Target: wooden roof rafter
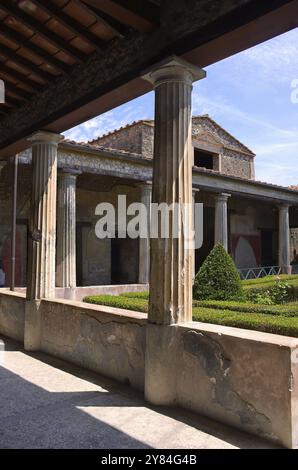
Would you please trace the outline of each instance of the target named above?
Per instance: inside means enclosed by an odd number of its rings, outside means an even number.
[[[48,0],[29,0],[33,3],[46,12],[62,24],[76,35],[80,36],[81,38],[90,43],[91,46],[98,50],[102,50],[102,49],[107,43],[95,35],[80,23],[73,18],[67,14],[62,9],[52,2]]]
[[[0,5],[0,9],[4,11],[13,17],[17,19],[36,33],[40,34],[41,36],[56,47],[61,50],[67,54],[76,61],[82,62],[86,59],[86,55],[81,51],[72,45],[56,33],[52,31],[43,24],[27,13],[23,10],[19,8],[9,0],[1,0]]]

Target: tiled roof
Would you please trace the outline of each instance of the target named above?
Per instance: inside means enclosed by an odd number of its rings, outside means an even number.
[[[104,138],[115,134],[125,129],[138,125],[142,125],[142,124],[151,126],[152,128],[154,125],[154,120],[146,119],[140,119],[142,120],[137,120],[127,124],[126,125],[119,128],[115,129],[100,136],[88,142],[88,143],[93,145],[93,142],[95,145],[95,143]]]

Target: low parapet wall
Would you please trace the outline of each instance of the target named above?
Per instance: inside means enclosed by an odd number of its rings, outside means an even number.
[[[35,348],[117,380],[128,383],[133,387],[145,391],[146,398],[152,403],[160,405],[178,405],[249,432],[268,438],[287,447],[297,447],[298,437],[298,339],[265,333],[196,322],[172,326],[148,325],[145,314],[66,300],[43,300],[35,305],[26,301],[23,294],[0,291],[0,333],[18,340],[25,341],[25,345],[30,345],[30,335],[35,337]]]
[[[43,300],[41,314],[41,330],[40,349],[43,351],[120,381],[129,384],[142,391],[144,387],[146,315],[107,307],[102,307],[85,304],[81,302],[74,302],[58,300]]]
[[[55,288],[55,297],[61,299],[67,299],[71,300],[82,301],[84,297],[94,295],[118,295],[129,292],[144,292],[149,290],[149,284],[123,284],[119,285],[113,285],[91,286],[87,286],[71,288]]]
[[[15,340],[23,342],[24,340],[25,316],[25,295],[21,293],[17,293],[11,292],[9,290],[0,288],[0,333]]]

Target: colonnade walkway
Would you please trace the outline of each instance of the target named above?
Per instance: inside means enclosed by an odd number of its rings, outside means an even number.
[[[142,395],[125,386],[41,353],[27,353],[15,342],[0,336],[0,448],[97,448],[101,449],[174,448],[272,448],[273,446],[257,438],[178,409],[171,409],[149,406],[143,399]]]

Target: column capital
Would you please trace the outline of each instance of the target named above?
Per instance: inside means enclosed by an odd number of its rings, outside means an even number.
[[[156,64],[149,70],[145,71],[142,77],[145,80],[149,81],[155,88],[160,85],[167,82],[182,82],[187,83],[190,85],[195,81],[202,79],[206,77],[206,72],[202,69],[179,57],[172,55],[167,58]]]
[[[82,174],[82,171],[80,170],[69,168],[59,168],[58,174],[59,178],[66,178],[71,177],[76,178]]]
[[[287,203],[281,203],[277,205],[277,208],[280,210],[278,211],[287,210],[291,207],[291,204]]]
[[[37,131],[37,132],[30,136],[28,139],[33,145],[37,143],[47,143],[58,146],[59,143],[64,139],[63,135],[47,131]]]
[[[227,202],[227,201],[231,196],[231,194],[227,193],[216,193],[215,196],[214,195],[216,201]]]
[[[138,185],[139,187],[140,188],[144,190],[150,190],[151,192],[152,188],[152,182],[150,181],[143,181]]]

